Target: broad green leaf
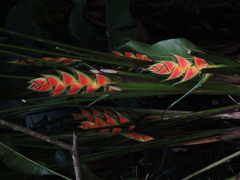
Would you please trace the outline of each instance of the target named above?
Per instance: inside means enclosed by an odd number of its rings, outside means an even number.
[[[176,39],[172,39],[161,41],[152,45],[149,45],[135,41],[130,41],[118,47],[118,50],[125,52],[135,52],[143,54],[145,54],[151,59],[156,61],[163,60],[171,60],[176,61],[175,57],[170,54],[174,54],[187,58],[192,58],[192,56],[188,54],[187,50],[185,48],[199,52],[204,53],[204,52],[196,48],[195,45],[188,40],[184,38],[178,38]]]
[[[0,141],[0,158],[3,163],[8,167],[14,171],[24,174],[33,175],[45,175],[54,174],[60,176],[65,179],[69,180],[71,179],[58,173],[46,167],[45,163],[38,163],[26,157],[19,153],[11,147],[10,140],[6,141],[6,138],[4,141]]]

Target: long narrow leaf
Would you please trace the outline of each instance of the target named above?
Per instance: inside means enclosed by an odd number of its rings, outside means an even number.
[[[26,157],[14,150],[8,146],[1,142],[0,143],[0,153],[1,161],[7,166],[11,169],[17,172],[25,174],[36,175],[43,175],[54,174],[59,176],[65,179],[70,180],[72,180],[71,179],[52,170],[51,170],[43,165],[32,160]]]

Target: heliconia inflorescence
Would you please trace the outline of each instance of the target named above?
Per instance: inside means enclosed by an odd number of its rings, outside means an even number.
[[[141,54],[142,60],[149,60],[153,62],[155,64],[150,65],[147,69],[149,71],[156,74],[161,75],[168,75],[168,78],[162,81],[172,80],[178,78],[183,77],[179,82],[172,84],[174,85],[187,81],[193,78],[197,75],[201,74],[201,70],[205,68],[216,68],[225,67],[227,66],[222,64],[218,65],[214,65],[210,64],[205,60],[201,58],[197,57],[192,57],[193,61],[191,61],[185,58],[178,55],[172,54],[172,56],[174,56],[176,60],[155,60],[153,61],[146,56]],[[204,73],[206,74],[202,74],[201,78],[196,85],[191,88],[191,89],[178,99],[165,109],[162,115],[163,117],[164,112],[169,109],[184,98],[189,94],[198,88],[202,86],[212,75],[211,73]],[[128,52],[124,52],[125,56],[128,57],[133,58],[138,57],[133,54],[134,53]],[[122,53],[114,52],[115,55],[123,56],[123,54]]]
[[[123,56],[135,59],[147,61],[153,61],[145,55],[143,54],[137,53],[135,54],[131,52],[124,52],[124,54],[121,53],[117,51],[112,51],[113,54],[119,56]],[[122,68],[124,66],[118,66],[118,69]],[[134,69],[135,68],[130,68],[130,70]]]
[[[183,57],[173,54],[172,54],[176,59],[176,61],[174,61],[162,60],[149,66],[148,71],[161,75],[169,75],[169,77],[163,81],[175,79],[180,77],[183,76],[182,80],[174,84],[182,83],[193,78],[201,72],[201,69],[206,68],[219,67],[216,65],[211,65],[205,60],[201,58],[195,57],[193,57],[193,62]],[[136,56],[134,53],[130,52],[124,52],[124,56],[123,54],[116,51],[112,51],[112,53],[116,55],[139,59],[149,61],[153,61],[145,55],[136,53]]]
[[[161,75],[169,75],[169,77],[165,80],[171,80],[183,76],[182,80],[174,84],[177,84],[183,82],[184,82],[193,78],[200,73],[201,69],[206,68],[213,67],[213,65],[208,64],[205,60],[197,57],[193,57],[194,63],[193,63],[185,58],[182,57],[177,55],[172,55],[176,58],[177,62],[169,61],[162,61],[152,65],[148,68],[148,70],[154,73]]]
[[[44,58],[40,58],[43,60],[56,63],[68,66],[75,65],[83,61],[80,60],[78,59],[75,59],[63,57],[52,58],[48,57],[42,57]],[[43,66],[53,66],[55,65],[50,65],[46,63],[30,59],[25,59],[21,58],[23,59],[12,60],[14,61],[9,61],[9,63],[24,65],[28,65]]]
[[[131,123],[131,121],[127,115],[120,112],[119,112],[104,108],[105,109],[99,110],[94,108],[90,108],[90,110],[82,109],[81,107],[81,113],[76,113],[72,114],[76,120],[82,120],[80,125],[79,128],[86,129],[90,129],[88,130],[95,128],[106,127],[106,128],[99,131],[99,135],[107,132],[111,132],[111,135],[119,134],[125,137],[136,141],[143,142],[153,140],[154,138],[147,135],[142,134],[134,132],[130,132],[135,128],[135,125],[129,125],[127,132],[124,131],[123,128],[113,127],[115,128],[107,128],[109,126],[121,125],[122,124]]]
[[[64,93],[67,95],[71,95],[76,94],[81,91],[85,92],[86,93],[90,93],[94,92],[103,86],[108,86],[106,85],[114,84],[111,80],[111,79],[101,74],[95,74],[92,76],[90,76],[78,70],[74,69],[72,69],[72,74],[69,73],[64,71],[59,70],[55,70],[58,72],[59,76],[55,75],[42,75],[43,77],[38,78],[34,79],[29,82],[30,84],[28,87],[28,89],[40,92],[51,92],[51,96],[55,96],[60,95]],[[111,92],[112,88],[110,85],[107,89]]]
[[[135,59],[143,60],[148,61],[153,61],[145,55],[143,54],[137,53],[135,54],[131,52],[124,52],[124,56],[122,53],[116,51],[112,51],[112,52],[114,55],[123,56]]]

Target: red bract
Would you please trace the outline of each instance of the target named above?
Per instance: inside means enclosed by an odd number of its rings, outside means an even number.
[[[200,70],[204,68],[207,68],[209,65],[205,60],[197,57],[194,57],[194,61],[197,69]]]
[[[88,117],[91,113],[91,112],[85,109],[81,109],[83,108],[79,109],[81,110],[81,113],[76,113],[72,114],[76,120],[80,120]]]
[[[125,56],[121,53],[116,51],[112,51],[113,54],[119,56]]]
[[[90,121],[84,121],[80,123],[83,125],[79,126],[79,127],[83,129],[89,129],[96,128],[95,125],[95,123]]]
[[[54,75],[43,75],[51,86],[55,86],[60,83],[61,83],[61,81],[59,77]]]
[[[65,85],[61,82],[58,84],[57,84],[52,92],[52,96],[56,96],[61,94],[66,91],[67,86]]]
[[[36,91],[43,92],[50,91],[52,96],[55,96],[63,94],[72,95],[76,94],[81,90],[86,93],[92,93],[96,91],[101,87],[103,86],[107,86],[112,83],[110,79],[109,78],[105,76],[100,74],[96,74],[96,78],[94,79],[90,76],[78,70],[72,70],[73,74],[63,71],[59,70],[55,70],[58,72],[59,76],[53,75],[41,75],[44,77],[34,79],[29,82],[31,83],[28,88],[29,89]],[[109,88],[104,88],[107,89]]]
[[[61,76],[61,78],[64,84],[67,86],[74,84],[77,82],[76,78],[71,74],[63,71],[57,70],[57,71]]]
[[[174,56],[175,56],[175,57],[177,60],[180,68],[184,71],[185,71],[193,64],[191,62],[184,58],[180,56],[176,55],[172,55]]]
[[[148,61],[153,61],[145,55],[143,54],[138,54],[137,52],[136,57],[137,55],[137,59]]]
[[[79,117],[79,119],[86,118],[84,119],[88,119],[88,117],[92,115],[93,116],[93,120],[90,122],[94,122],[95,127],[104,127],[118,125],[122,124],[129,123],[131,122],[129,118],[118,112],[112,111],[108,109],[104,109],[103,111],[98,110],[94,108],[90,108],[91,112],[87,110],[83,109],[81,109],[81,111],[82,113],[74,113],[74,117]],[[122,131],[122,129],[118,128],[113,128],[112,135]],[[133,129],[132,125],[131,127],[130,125],[130,129]],[[103,113],[105,112],[109,113],[107,114]],[[107,131],[109,131],[109,129],[104,130]],[[84,126],[80,126],[81,128]],[[100,132],[103,133],[103,132],[104,131]],[[135,129],[135,126],[134,127]]]
[[[161,61],[152,65],[148,68],[148,70],[154,73],[161,75],[169,75],[169,76],[166,80],[170,80],[178,78],[182,76],[183,76],[182,80],[174,84],[176,84],[183,82],[184,82],[193,78],[198,74],[200,73],[201,69],[210,67],[214,67],[210,65],[205,61],[206,60],[197,57],[193,57],[193,62],[183,57],[173,54],[172,54],[176,59],[176,61]],[[153,61],[146,56],[147,55],[135,53],[137,54],[135,54],[131,52],[124,52],[124,55],[121,53],[116,51],[112,51],[112,53],[119,56],[125,56],[130,58],[134,58],[149,61]]]
[[[75,82],[75,83],[71,85],[67,93],[69,95],[77,94],[83,87],[82,85],[77,82]]]
[[[93,81],[93,79],[88,75],[78,70],[75,70],[75,69],[71,71],[74,73],[75,77],[77,77],[79,83],[83,86],[85,86],[90,85]]]
[[[89,108],[91,109],[91,113],[89,113],[95,116],[101,116],[102,114],[102,112],[95,108]]]
[[[95,82],[93,82],[89,85],[87,86],[86,93],[92,93],[99,89],[99,88],[102,86],[98,85],[98,83],[94,81]]]
[[[122,133],[124,134],[120,134],[123,136],[130,139],[141,142],[146,142],[147,141],[154,140],[154,138],[150,136],[138,133]]]
[[[109,115],[105,114],[104,113],[105,116],[106,122],[109,126],[118,125],[119,124],[116,119]]]
[[[184,82],[193,78],[198,74],[200,73],[201,69],[210,67],[210,65],[204,60],[200,58],[195,57],[193,58],[194,62],[194,63],[182,57],[177,55],[172,55],[176,58],[177,62],[169,61],[162,61],[158,63],[152,65],[147,69],[150,71],[157,74],[162,75],[169,75],[169,77],[165,80],[171,80],[183,76],[182,80],[174,84],[178,84],[179,83]]]
[[[31,85],[27,88],[30,89],[36,91],[44,92],[52,90],[53,87],[51,86],[45,78],[38,78],[30,81]]]
[[[105,76],[100,74],[96,74],[96,78],[98,85],[102,86],[103,85],[107,84],[111,84],[112,82],[109,78]]]
[[[124,52],[124,56],[122,53],[116,51],[112,51],[112,52],[114,55],[123,56],[136,59],[148,61],[153,61],[151,59],[147,57],[148,56],[143,54],[137,53],[135,54],[131,52]]]
[[[106,129],[99,130],[99,134],[102,134],[110,131],[112,136],[116,134],[121,133],[122,136],[141,142],[149,141],[155,139],[151,137],[146,135],[135,133],[124,133],[124,131],[122,131],[126,128],[121,128],[115,127],[111,129],[107,127],[118,125],[129,123],[131,123],[131,121],[127,116],[122,113],[115,111],[111,111],[110,109],[106,109],[100,110],[93,108],[91,108],[90,111],[83,109],[81,109],[82,114],[80,113],[74,113],[75,120],[77,116],[80,119],[84,118],[83,117],[87,120],[91,113],[93,118],[92,120],[82,121],[80,126],[79,127],[79,128],[86,129],[91,129],[95,128],[106,127]],[[127,128],[129,132],[129,130],[132,130],[136,127],[133,125],[131,125]]]

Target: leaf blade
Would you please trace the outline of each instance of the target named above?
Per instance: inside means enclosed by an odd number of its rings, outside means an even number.
[[[0,153],[1,161],[7,166],[11,169],[17,172],[25,174],[36,175],[45,175],[54,174],[59,176],[65,179],[70,180],[72,180],[71,179],[56,172],[28,158],[17,152],[12,148],[8,146],[0,141]]]

